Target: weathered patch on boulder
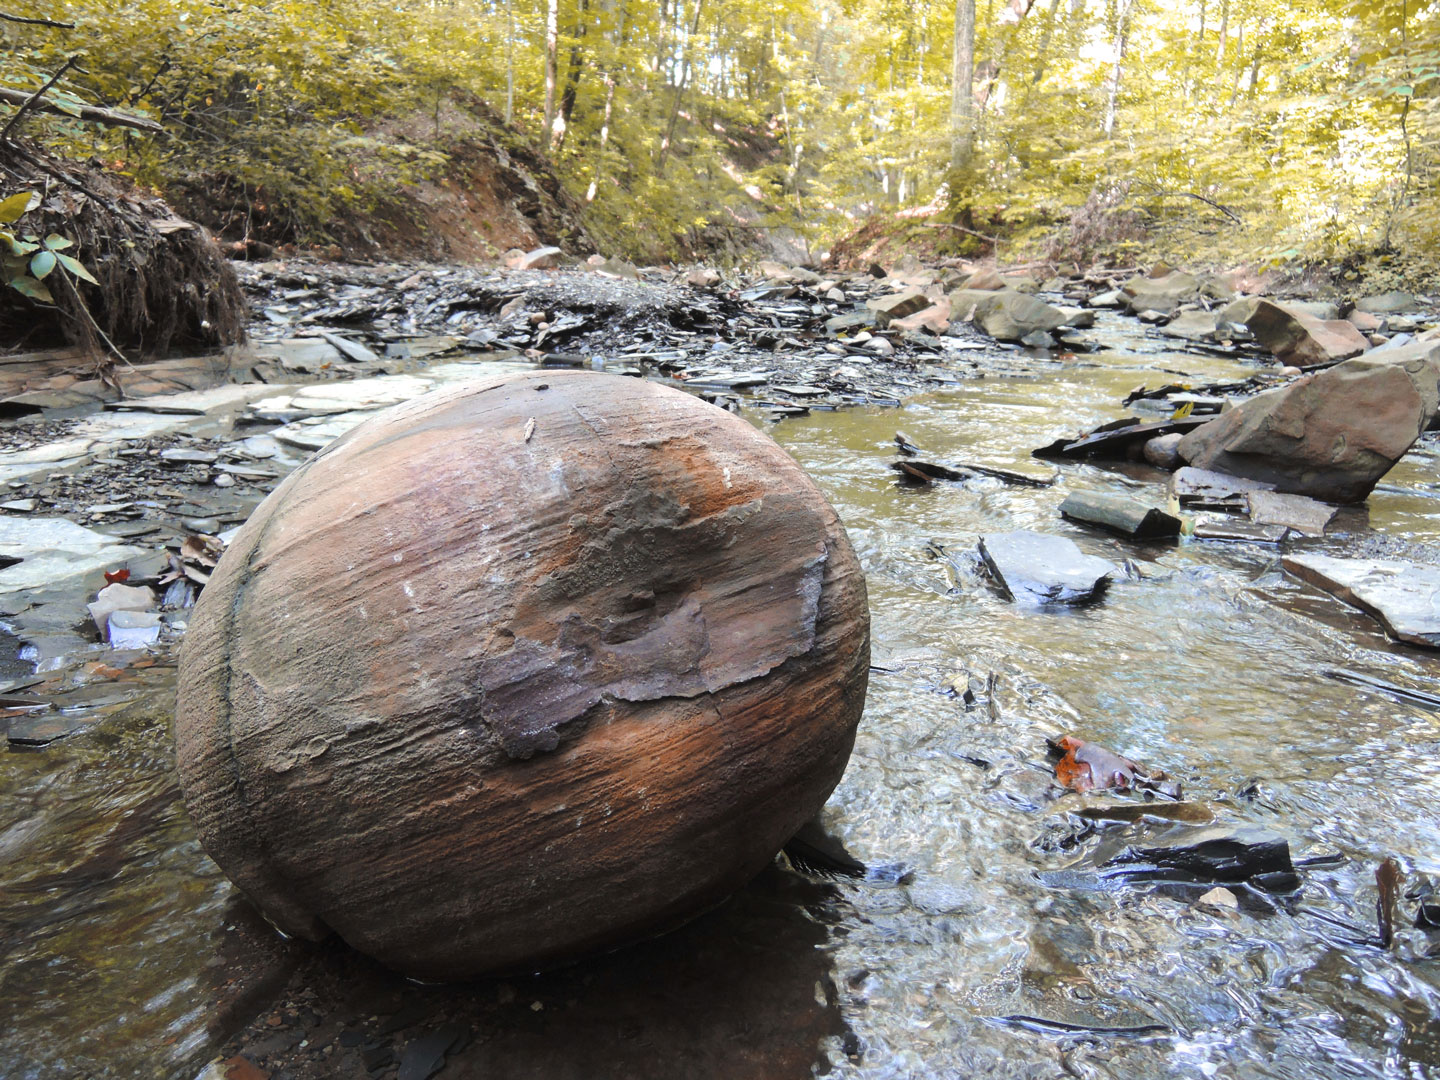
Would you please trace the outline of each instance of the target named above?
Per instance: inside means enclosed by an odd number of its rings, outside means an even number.
[[[1440,390],[1437,385],[1440,345],[1420,343],[1383,357],[1354,359],[1302,378],[1282,388],[1258,395],[1188,434],[1179,445],[1180,456],[1193,466],[1273,484],[1276,490],[1341,503],[1361,501],[1427,427],[1440,406]]]

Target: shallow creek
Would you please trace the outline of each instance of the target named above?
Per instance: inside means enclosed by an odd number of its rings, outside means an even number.
[[[1440,658],[1386,641],[1375,622],[1281,573],[1275,546],[1206,542],[1130,545],[1061,520],[1056,506],[1077,487],[1162,493],[1163,474],[1065,463],[1055,486],[1035,489],[988,480],[912,489],[895,484],[893,434],[902,428],[931,461],[1013,465],[1051,438],[1123,415],[1119,401],[1163,367],[1205,381],[1249,374],[1230,360],[1151,352],[1137,337],[1126,349],[1044,366],[1033,377],[981,379],[892,408],[817,413],[766,427],[820,483],[845,521],[868,575],[874,648],[869,700],[850,766],[824,813],[827,826],[876,871],[869,881],[816,885],[777,868],[728,904],[672,936],[556,974],[455,989],[413,988],[344,953],[275,941],[201,851],[177,795],[169,733],[174,667],[144,671],[144,691],[71,739],[0,759],[0,1077],[194,1076],[248,1017],[300,996],[333,1037],[410,997],[422,1004],[413,1021],[466,1014],[478,1037],[439,1076],[488,1076],[1181,1077],[1440,1076],[1440,963],[1440,941],[1399,920],[1393,949],[1375,945],[1376,864],[1392,855],[1408,875],[1440,872],[1440,714],[1326,677],[1337,667],[1440,693]],[[1281,899],[1241,888],[1238,914],[1195,905],[1200,888],[1086,887],[1087,875],[1037,877],[1088,865],[1097,846],[1161,835],[1158,823],[1086,825],[1071,811],[1127,797],[1083,798],[1052,788],[1044,738],[1068,731],[1166,771],[1221,824],[1256,824],[1288,838],[1304,885]],[[1097,605],[1065,612],[1016,607],[994,593],[972,557],[980,534],[1022,528],[1055,532],[1130,570]],[[1440,530],[1437,454],[1422,445],[1368,501],[1368,527],[1406,540],[1435,543]],[[1353,548],[1367,516],[1348,511],[1325,550]],[[320,1062],[299,1061],[294,1076],[326,1075]]]

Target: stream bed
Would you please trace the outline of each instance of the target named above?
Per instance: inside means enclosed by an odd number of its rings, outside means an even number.
[[[869,698],[851,763],[822,820],[872,872],[865,881],[818,882],[778,864],[722,907],[670,936],[554,973],[441,988],[410,985],[340,946],[283,942],[263,925],[200,849],[178,795],[170,737],[174,660],[132,670],[121,699],[80,704],[92,722],[71,737],[0,758],[0,1077],[196,1077],[215,1056],[243,1055],[276,1077],[396,1076],[421,1040],[442,1043],[440,1077],[909,1077],[1440,1077],[1440,940],[1400,917],[1390,949],[1376,941],[1376,866],[1394,857],[1409,884],[1440,873],[1440,713],[1326,675],[1341,668],[1440,694],[1440,659],[1386,639],[1376,622],[1281,572],[1276,545],[1203,541],[1131,544],[1060,519],[1058,503],[1077,488],[1163,495],[1163,472],[1065,463],[1053,487],[1010,486],[997,478],[905,488],[890,469],[899,428],[933,460],[1031,467],[1030,449],[1120,416],[1126,392],[1184,371],[1198,382],[1245,377],[1254,369],[1232,360],[1161,351],[1152,338],[1101,321],[1108,350],[908,398],[900,408],[862,407],[760,423],[812,474],[840,513],[867,573],[874,640]],[[1071,733],[1167,772],[1218,826],[1258,826],[1288,839],[1303,885],[1283,897],[1237,886],[1238,911],[1195,903],[1210,886],[1120,885],[1086,873],[1100,848],[1167,835],[1164,821],[1099,822],[1076,811],[1140,798],[1065,794],[1053,784],[1046,737]],[[1058,610],[1016,606],[993,590],[973,554],[980,535],[1016,529],[1053,532],[1128,570],[1095,606]],[[1338,553],[1370,544],[1368,529],[1408,545],[1438,543],[1437,448],[1428,435],[1360,509],[1344,512],[1332,537],[1285,543]]]

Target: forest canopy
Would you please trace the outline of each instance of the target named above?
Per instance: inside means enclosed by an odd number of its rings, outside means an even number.
[[[955,242],[1000,235],[1017,250],[1111,256],[1176,249],[1275,262],[1385,253],[1422,261],[1436,245],[1437,82],[1440,78],[1440,3],[1404,0],[844,0],[366,0],[251,3],[240,0],[26,0],[5,6],[3,87],[11,98],[33,92],[76,56],[51,93],[160,120],[163,135],[31,115],[25,124],[73,154],[93,155],[160,191],[198,193],[285,240],[320,242],[339,214],[384,212],[415,179],[440,171],[481,114],[547,153],[595,235],[625,255],[659,257],[701,254],[714,231],[785,225],[818,251],[877,211],[952,225]]]

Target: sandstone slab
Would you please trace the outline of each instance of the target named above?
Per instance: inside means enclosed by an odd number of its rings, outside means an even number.
[[[1426,429],[1440,406],[1439,348],[1431,342],[1377,357],[1351,360],[1250,399],[1184,437],[1178,451],[1190,465],[1271,484],[1278,491],[1339,503],[1360,501]]]

